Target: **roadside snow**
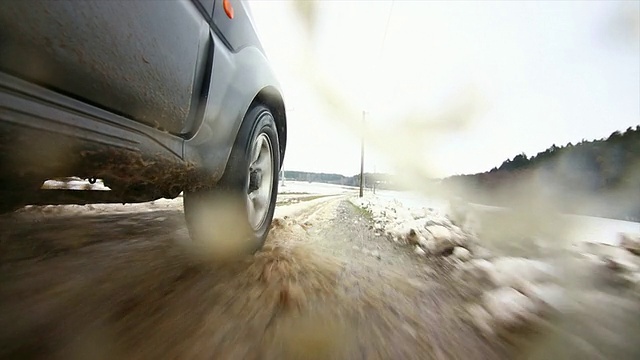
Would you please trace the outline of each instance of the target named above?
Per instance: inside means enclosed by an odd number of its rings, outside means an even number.
[[[620,238],[619,233],[640,233],[640,223],[638,222],[601,218],[588,216],[570,215],[564,215],[565,219],[573,224],[571,235],[575,242],[585,242],[583,241],[597,242],[612,245],[619,245]]]
[[[617,246],[620,239],[618,235],[620,232],[631,233],[640,233],[640,222],[629,221],[589,216],[564,214],[560,216],[568,223],[573,224],[570,234],[565,234],[570,238],[571,242],[599,242]],[[434,209],[447,214],[452,218],[465,218],[464,221],[460,221],[460,225],[466,228],[473,228],[479,226],[475,222],[479,220],[472,214],[480,213],[507,211],[507,209],[501,207],[477,204],[473,203],[459,203],[455,204],[456,209],[452,209],[449,201],[442,199],[434,199],[425,197],[418,193],[406,191],[379,190],[377,196],[384,199],[396,201],[406,208],[420,208],[424,206]],[[456,214],[459,210],[468,213],[464,215]],[[471,214],[473,216],[465,216]]]
[[[464,258],[464,249],[471,250],[466,247],[473,247],[471,235],[466,233],[461,229],[453,224],[446,215],[432,208],[406,208],[398,201],[385,199],[381,197],[370,196],[362,198],[351,198],[352,203],[370,213],[376,230],[396,242],[419,246],[426,254],[433,255],[451,254],[456,247],[461,248],[456,252]]]
[[[76,205],[46,205],[42,206],[28,205],[21,209],[16,211],[18,213],[24,212],[31,213],[39,213],[49,215],[67,215],[80,214],[85,215],[111,213],[132,213],[151,212],[164,210],[177,211],[182,211],[182,206],[183,200],[181,196],[174,199],[159,199],[154,201],[142,203],[112,204],[98,204]]]
[[[462,284],[470,284],[480,291],[480,295],[468,305],[468,313],[472,322],[485,334],[501,334],[532,327],[552,314],[571,308],[570,298],[566,296],[567,279],[563,275],[557,258],[530,258],[507,256],[496,256],[482,246],[482,241],[473,234],[455,225],[443,211],[448,211],[442,207],[438,209],[417,206],[409,207],[400,201],[382,196],[369,195],[362,198],[350,198],[351,202],[370,214],[375,230],[392,241],[408,245],[418,257],[445,257],[457,268],[452,281],[458,281]],[[615,242],[619,246],[582,242],[568,250],[571,259],[578,259],[592,265],[593,277],[605,275],[640,291],[640,235],[627,233],[619,235]]]
[[[110,191],[110,188],[106,186],[101,179],[96,179],[92,185],[88,180],[74,177],[70,178],[59,180],[46,180],[43,184],[41,188],[44,189],[55,189],[78,190]]]
[[[279,184],[278,191],[279,195],[298,194],[318,194],[327,195],[352,193],[357,193],[358,188],[349,186],[312,182],[290,181],[285,180],[284,185],[281,181]]]

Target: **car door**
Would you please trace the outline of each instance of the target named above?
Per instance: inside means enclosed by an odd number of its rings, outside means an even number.
[[[58,91],[105,109],[174,134],[185,134],[189,132],[195,114],[209,51],[209,26],[193,2],[186,1],[5,1],[0,8],[0,70]],[[212,0],[196,0],[201,4],[212,7]]]

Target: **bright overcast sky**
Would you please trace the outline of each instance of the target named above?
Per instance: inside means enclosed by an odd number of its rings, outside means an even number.
[[[333,172],[352,175],[359,171],[360,147],[357,129],[362,117],[362,110],[367,110],[367,120],[375,140],[367,148],[366,171],[394,171],[396,164],[410,157],[411,163],[428,164],[430,173],[437,176],[485,171],[522,152],[532,156],[550,146],[609,136],[611,132],[640,124],[640,2],[558,2],[502,1],[498,2],[372,1],[315,1],[314,21],[306,21],[300,5],[292,1],[256,1],[251,2],[253,16],[264,46],[283,87],[289,112],[289,142],[284,166],[286,170]],[[454,111],[464,119],[461,126],[447,132],[432,123],[440,119],[439,114]],[[425,123],[424,134],[402,126],[409,120]]]

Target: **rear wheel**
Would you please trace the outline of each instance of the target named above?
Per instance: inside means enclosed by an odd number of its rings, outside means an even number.
[[[250,254],[261,248],[267,235],[273,217],[277,194],[278,175],[280,164],[279,142],[274,118],[270,111],[262,105],[255,105],[246,114],[237,137],[222,179],[211,189],[184,193],[184,203],[185,215],[190,234],[196,244],[205,247],[205,251],[211,255],[223,257]]]

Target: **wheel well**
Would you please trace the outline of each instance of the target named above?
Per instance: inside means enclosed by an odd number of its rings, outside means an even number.
[[[286,113],[284,103],[281,94],[275,87],[267,86],[259,91],[252,103],[252,107],[255,103],[259,103],[268,107],[274,117],[276,124],[280,146],[280,153],[281,165],[284,158],[286,146],[287,138]]]

